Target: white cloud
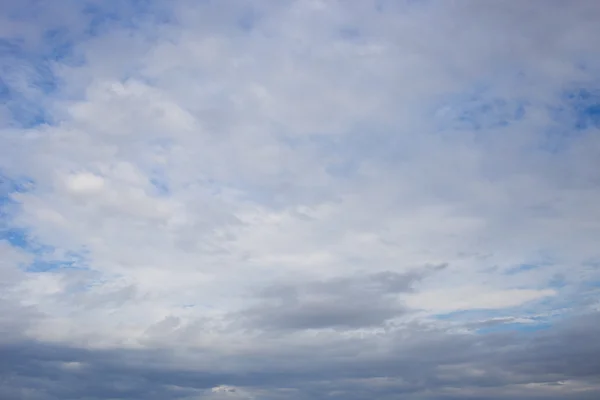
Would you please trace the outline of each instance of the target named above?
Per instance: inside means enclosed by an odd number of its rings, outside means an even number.
[[[101,177],[94,174],[83,172],[85,173],[78,173],[67,177],[66,182],[65,182],[68,190],[76,194],[92,194],[95,192],[101,191],[104,185],[104,179]]]
[[[527,302],[544,298],[545,297],[557,295],[555,291],[550,289],[540,290],[515,289],[505,290],[491,290],[484,287],[459,287],[450,289],[442,290],[424,291],[411,296],[407,299],[407,304],[416,309],[423,309],[434,312],[446,312],[470,310],[483,309],[500,309],[519,306]]]

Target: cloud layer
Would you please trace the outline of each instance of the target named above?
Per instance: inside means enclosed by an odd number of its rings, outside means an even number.
[[[594,1],[458,1],[230,1],[55,1],[50,7],[33,1],[1,3],[0,12],[0,393],[5,399],[319,399],[323,398],[498,399],[596,399],[600,391],[599,307],[600,259],[600,54],[593,39],[600,36],[600,6]]]

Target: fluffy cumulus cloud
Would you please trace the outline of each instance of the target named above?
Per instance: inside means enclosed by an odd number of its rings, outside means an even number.
[[[597,399],[600,394],[600,55],[600,4],[596,1],[323,1],[61,0],[51,1],[0,1],[0,398],[9,400],[108,399],[252,400],[269,399]]]

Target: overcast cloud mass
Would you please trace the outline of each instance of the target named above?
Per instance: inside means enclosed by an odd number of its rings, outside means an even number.
[[[194,400],[547,399],[598,400],[600,394],[600,2],[593,0],[381,0],[377,1],[309,0],[1,0],[0,5],[0,396],[1,400]]]

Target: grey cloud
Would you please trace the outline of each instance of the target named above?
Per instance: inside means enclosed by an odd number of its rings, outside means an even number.
[[[341,327],[346,328],[356,328],[380,325],[387,320],[401,313],[402,309],[376,300],[350,299],[339,298],[334,296],[326,299],[309,301],[284,303],[276,306],[266,306],[258,309],[247,311],[246,315],[258,326],[262,328],[291,329],[312,329]]]
[[[427,270],[407,273],[384,272],[335,278],[327,280],[303,283],[272,285],[258,293],[261,297],[260,304],[239,313],[238,318],[259,329],[275,329],[292,330],[332,328],[356,328],[380,326],[388,320],[407,312],[398,299],[397,295],[411,290],[413,284],[424,276]]]
[[[111,398],[134,399],[144,398],[153,399],[175,399],[203,388],[210,388],[218,384],[224,378],[210,372],[195,373],[169,368],[168,353],[154,350],[136,351],[120,349],[114,350],[87,350],[58,345],[30,342],[21,342],[3,345],[1,350],[0,376],[4,377],[4,384],[0,386],[0,397],[7,400],[22,398],[22,394],[30,391],[35,393],[31,398],[50,399],[106,399]],[[175,386],[188,389],[175,391]]]
[[[221,385],[244,388],[247,393],[261,393],[262,398],[320,399],[329,398],[361,399],[368,398],[396,398],[403,395],[409,398],[434,400],[466,398],[505,399],[513,398],[528,399],[542,398],[586,400],[596,398],[600,392],[600,346],[596,339],[600,331],[600,314],[595,313],[564,321],[551,330],[528,334],[515,332],[506,334],[480,335],[452,333],[416,325],[382,336],[327,343],[313,337],[312,350],[291,349],[274,341],[272,348],[254,355],[228,354],[212,350],[190,351],[188,356],[197,360],[216,360],[214,365],[190,366],[167,350],[84,350],[66,346],[27,342],[5,344],[0,347],[0,374],[3,378],[0,394],[6,400],[27,398],[47,400],[54,399],[168,399],[200,398],[212,388]],[[250,368],[238,368],[246,363]]]

